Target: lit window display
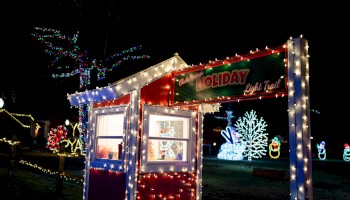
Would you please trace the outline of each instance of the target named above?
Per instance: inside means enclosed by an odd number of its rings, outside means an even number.
[[[98,115],[97,118],[96,141],[97,151],[96,158],[103,159],[109,159],[116,160],[121,159],[121,154],[123,138],[124,126],[124,114],[122,113],[120,114],[110,114]]]
[[[160,171],[183,171],[190,170],[194,156],[195,146],[195,121],[196,113],[192,111],[179,110],[167,111],[159,107],[154,107],[145,105],[143,128],[143,138],[142,165],[141,170],[149,172]]]
[[[186,156],[187,148],[189,124],[189,118],[172,117],[161,115],[150,115],[150,129],[148,145],[148,161],[164,161],[162,160],[170,161],[174,161],[178,160],[183,161],[187,161],[187,154]]]
[[[126,132],[128,128],[127,123],[127,116],[129,109],[128,105],[119,105],[119,106],[104,108],[96,108],[92,110],[92,119],[89,125],[90,132],[91,138],[90,142],[93,144],[93,148],[90,152],[88,156],[91,163],[91,167],[96,168],[100,168],[114,170],[124,172],[125,167],[125,150],[126,146],[125,144]]]

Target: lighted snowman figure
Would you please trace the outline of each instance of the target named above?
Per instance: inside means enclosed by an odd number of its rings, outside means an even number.
[[[279,137],[274,137],[272,140],[272,141],[269,146],[269,156],[274,159],[277,159],[280,155],[280,149],[281,143],[278,138]],[[277,155],[272,155],[272,154],[276,154]],[[276,151],[278,153],[275,153]],[[272,153],[273,151],[274,153]]]
[[[318,150],[318,158],[321,160],[325,160],[326,158],[326,152],[325,143],[323,140],[321,143],[316,145]]]
[[[349,144],[345,143],[344,145],[344,149],[343,156],[344,161],[349,162],[350,162],[350,148]]]

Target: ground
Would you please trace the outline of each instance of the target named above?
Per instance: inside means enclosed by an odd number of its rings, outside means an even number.
[[[272,179],[254,175],[254,169],[264,169],[285,170],[289,169],[289,159],[272,159],[266,158],[258,160],[254,160],[249,164],[246,160],[242,161],[233,161],[219,160],[214,157],[204,157],[202,178],[203,182],[202,200],[208,200],[221,199],[219,200],[240,199],[258,200],[269,199],[288,200],[290,191],[288,179],[282,178]],[[23,166],[17,162],[12,177],[8,172],[8,164],[4,158],[0,164],[0,177],[2,181],[0,183],[0,191],[3,195],[1,199],[7,200],[18,199],[41,199],[66,200],[70,199],[75,200],[83,199],[83,188],[81,182],[65,181],[63,185],[62,194],[56,193],[56,176],[46,174],[39,170]],[[350,189],[350,163],[340,160],[335,160],[321,161],[317,159],[313,161],[313,195],[315,200],[345,200],[349,199]],[[81,173],[80,169],[76,168],[77,174]],[[71,171],[74,167],[65,166]],[[73,162],[67,162],[66,165],[71,165]]]

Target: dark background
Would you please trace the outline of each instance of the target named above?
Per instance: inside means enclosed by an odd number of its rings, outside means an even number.
[[[345,142],[350,143],[349,129],[350,93],[348,78],[347,47],[349,47],[347,13],[345,3],[325,2],[309,3],[294,1],[283,2],[279,1],[259,2],[244,1],[240,2],[208,2],[202,1],[195,3],[183,1],[139,2],[131,1],[94,1],[54,0],[50,1],[14,1],[3,3],[1,15],[2,35],[2,65],[0,75],[0,94],[5,101],[5,108],[10,112],[31,114],[36,120],[48,120],[61,125],[66,118],[77,118],[78,112],[76,108],[71,108],[66,95],[79,90],[79,75],[68,78],[54,79],[50,74],[57,73],[57,69],[48,66],[54,58],[44,53],[45,47],[30,34],[34,32],[34,27],[46,27],[60,30],[62,34],[70,36],[79,31],[78,45],[91,58],[101,59],[134,46],[142,45],[142,49],[135,55],[149,55],[150,59],[133,60],[124,63],[106,75],[104,80],[98,82],[93,74],[91,84],[87,89],[103,86],[167,59],[177,52],[187,64],[205,63],[216,58],[220,59],[237,54],[248,54],[250,50],[281,46],[291,37],[302,36],[309,41],[310,85],[310,93],[311,109],[317,112],[311,112],[312,134],[316,144],[325,139],[327,146],[342,150]],[[288,133],[287,103],[286,97],[279,105],[274,101],[243,102],[239,106],[235,103],[223,105],[222,112],[216,115],[224,115],[225,109],[232,109],[235,115],[242,116],[244,112],[254,109],[270,123],[268,131],[271,135]],[[215,123],[204,124],[220,124],[223,129],[227,123],[214,119]],[[278,116],[285,112],[285,117]]]

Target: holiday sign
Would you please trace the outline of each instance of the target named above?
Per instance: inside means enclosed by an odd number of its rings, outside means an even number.
[[[231,97],[243,99],[249,97],[249,98],[278,93],[286,93],[286,54],[284,50],[272,51],[269,54],[255,55],[250,58],[248,56],[241,60],[233,62],[228,61],[224,61],[220,64],[215,66],[208,65],[204,67],[198,67],[198,70],[194,69],[182,73],[175,76],[174,99],[175,103],[180,102],[199,101],[224,97]]]

